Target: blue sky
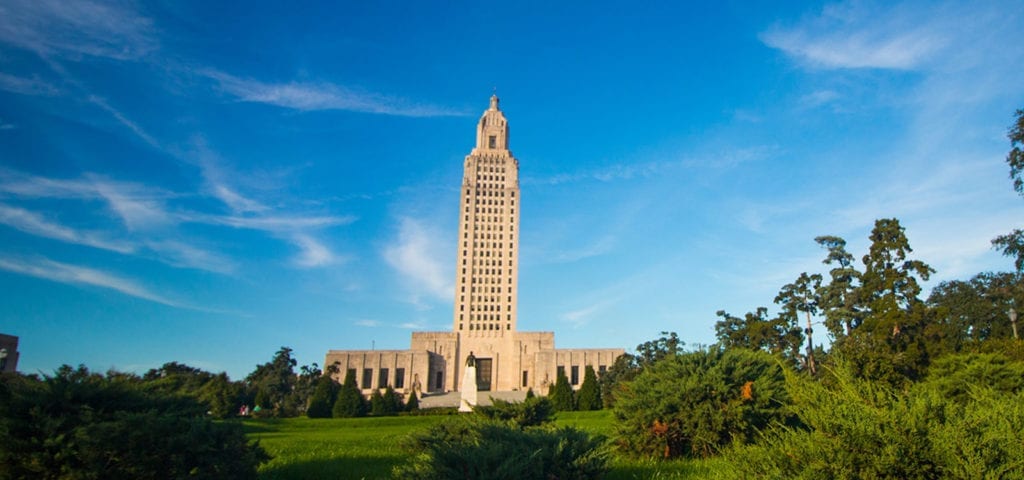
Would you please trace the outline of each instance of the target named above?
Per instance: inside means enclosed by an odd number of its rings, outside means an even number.
[[[64,363],[140,371],[174,360],[241,378],[283,346],[292,347],[300,363],[322,362],[327,349],[408,348],[410,330],[450,330],[461,162],[473,145],[476,123],[495,87],[511,127],[511,149],[519,160],[522,192],[519,329],[554,330],[558,347],[632,347],[670,329],[691,344],[712,343],[716,309],[740,314],[771,302],[780,287],[804,271],[825,272],[815,235],[842,235],[859,259],[875,218],[898,217],[917,255],[938,271],[929,284],[1012,267],[988,245],[991,238],[1024,224],[1024,203],[1011,189],[1004,161],[1013,111],[1024,106],[1022,11],[1020,2],[685,3],[679,2],[441,2],[301,2],[299,6],[267,2],[122,2],[7,0],[0,7],[0,331],[21,337],[21,371],[46,373]]]

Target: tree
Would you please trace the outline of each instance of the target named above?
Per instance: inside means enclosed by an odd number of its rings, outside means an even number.
[[[783,307],[779,317],[788,325],[797,325],[799,321],[799,314],[803,313],[806,317],[806,327],[803,332],[807,337],[806,355],[804,365],[813,376],[816,372],[812,335],[813,331],[811,317],[817,315],[821,299],[820,293],[822,277],[818,274],[808,275],[805,271],[792,283],[784,286],[773,301]]]
[[[389,415],[388,406],[380,390],[375,388],[371,394],[370,401],[370,414],[374,416],[384,416]]]
[[[332,408],[337,399],[340,386],[333,378],[331,374],[325,374],[318,379],[315,390],[310,399],[306,414],[310,418],[330,418],[332,415]]]
[[[983,272],[966,281],[956,280],[944,282],[935,287],[926,302],[936,313],[936,322],[929,333],[930,340],[940,348],[939,353],[954,353],[967,349],[976,351],[982,341],[1015,338],[1013,321],[1007,313],[1017,305],[1024,305],[1024,283],[1019,275],[1012,273],[1001,273]]]
[[[854,256],[845,250],[846,241],[840,237],[832,236],[820,236],[815,238],[815,242],[828,250],[828,254],[822,263],[833,266],[829,273],[831,281],[820,288],[820,307],[825,315],[825,325],[832,338],[841,340],[860,324],[863,314],[857,307],[859,301],[857,295],[861,277],[861,273],[854,267]]]
[[[761,350],[774,354],[780,355],[795,363],[799,356],[799,348],[803,341],[803,335],[794,318],[780,316],[773,318],[768,318],[767,309],[759,306],[755,312],[749,312],[742,318],[733,316],[722,310],[715,313],[723,319],[715,323],[715,330],[720,343],[726,347],[745,348],[755,350]]]
[[[1024,195],[1024,149],[1024,109],[1018,109],[1015,114],[1016,119],[1009,129],[1008,136],[1011,143],[1011,149],[1007,156],[1006,161],[1010,168],[1010,177],[1013,182],[1013,187],[1019,194]],[[1024,271],[1024,230],[1016,229],[1010,233],[996,238],[992,240],[993,246],[1001,251],[1004,255],[1015,259],[1015,268],[1019,275]]]
[[[860,325],[851,331],[847,340],[836,346],[865,377],[897,385],[908,379],[919,379],[928,363],[927,346],[925,342],[925,330],[933,314],[918,297],[921,291],[919,280],[927,280],[934,271],[924,262],[907,258],[912,250],[898,219],[878,219],[870,236],[871,244],[869,251],[862,259],[865,267],[857,294],[858,308],[863,314]]]
[[[294,370],[297,362],[291,355],[292,349],[287,347],[281,347],[270,362],[260,365],[246,377],[246,383],[255,393],[258,405],[265,409],[271,409],[270,414],[276,416],[290,416],[298,413],[288,402],[296,382],[296,376]]]
[[[340,389],[332,410],[332,417],[337,418],[361,417],[366,415],[367,409],[366,401],[356,384],[355,375],[354,371],[349,370]]]
[[[406,411],[410,412],[419,411],[419,400],[417,395],[415,389],[411,391],[405,406]]]
[[[577,409],[582,411],[599,410],[603,407],[600,389],[595,371],[591,365],[587,365],[585,368],[584,380],[577,394]]]
[[[573,411],[575,406],[573,391],[566,376],[563,371],[559,371],[557,376],[556,383],[552,386],[548,395],[556,411]]]

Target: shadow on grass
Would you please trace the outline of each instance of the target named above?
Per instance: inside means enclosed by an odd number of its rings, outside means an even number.
[[[260,480],[311,479],[374,479],[391,478],[392,468],[401,460],[396,458],[380,457],[359,457],[347,456],[328,459],[321,459],[289,463],[284,465],[268,465],[259,472]]]

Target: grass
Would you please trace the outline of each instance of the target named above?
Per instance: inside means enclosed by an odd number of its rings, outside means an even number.
[[[247,434],[261,444],[274,458],[260,468],[260,479],[334,479],[338,478],[369,479],[390,478],[392,468],[404,460],[407,454],[399,447],[401,439],[414,431],[421,430],[446,420],[447,416],[404,416],[396,417],[341,419],[311,419],[305,418],[246,420],[244,424]],[[720,461],[708,460],[649,461],[615,457],[611,464],[611,470],[606,478],[610,480],[643,479],[665,479],[710,478],[721,468]],[[555,423],[559,426],[570,426],[593,433],[612,436],[614,428],[611,411],[605,410],[592,412],[563,412],[558,414]]]

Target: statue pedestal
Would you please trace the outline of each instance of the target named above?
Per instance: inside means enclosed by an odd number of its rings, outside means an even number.
[[[461,395],[461,399],[459,407],[459,412],[470,412],[477,404],[478,393],[477,389],[476,376],[476,366],[466,366],[460,390]]]

